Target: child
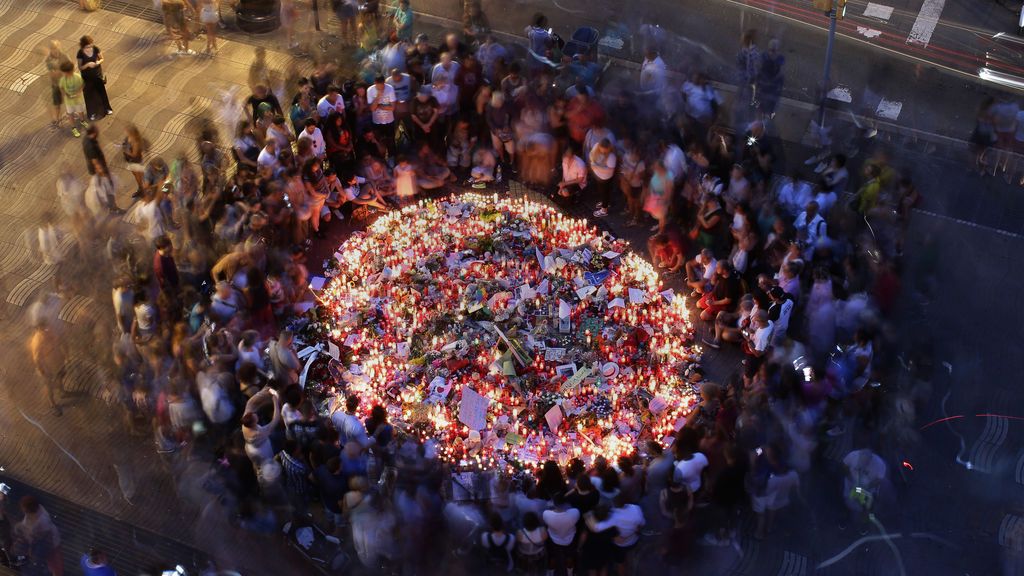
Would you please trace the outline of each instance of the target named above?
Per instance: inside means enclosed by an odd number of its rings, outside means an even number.
[[[62,93],[67,113],[73,122],[71,131],[74,137],[79,138],[81,134],[76,125],[76,120],[84,127],[89,125],[85,122],[86,108],[83,90],[84,82],[80,74],[75,71],[74,64],[67,60],[60,64],[60,70],[63,75],[59,81],[59,86]]]
[[[497,165],[497,159],[493,150],[487,147],[481,147],[474,153],[470,178],[469,183],[475,188],[482,188],[486,187],[487,183],[494,181],[494,171]]]
[[[417,193],[417,182],[416,169],[406,156],[400,156],[394,170],[394,175],[396,191],[400,204],[404,205],[411,202]]]

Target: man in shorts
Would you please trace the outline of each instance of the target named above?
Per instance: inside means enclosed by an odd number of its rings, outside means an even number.
[[[70,59],[62,52],[59,40],[51,40],[49,46],[49,50],[45,59],[45,63],[51,83],[51,114],[52,120],[51,124],[53,128],[58,128],[62,117],[61,108],[63,104],[63,95],[59,84],[63,74],[61,70],[61,65],[65,62],[70,62]]]
[[[196,53],[188,48],[190,37],[188,28],[186,24],[185,15],[186,11],[195,12],[190,2],[183,0],[166,0],[162,2],[163,19],[168,35],[175,41],[177,48],[175,55],[193,55]]]
[[[82,136],[76,124],[80,123],[83,127],[88,125],[85,119],[86,115],[86,108],[83,90],[84,84],[82,77],[75,69],[74,65],[70,60],[66,60],[60,64],[61,77],[58,83],[66,111],[72,122],[72,133],[75,138]]]

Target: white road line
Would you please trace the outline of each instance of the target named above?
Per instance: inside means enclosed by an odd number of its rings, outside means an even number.
[[[866,17],[875,18],[883,21],[887,21],[891,18],[894,8],[892,7],[869,2],[866,7],[863,15]]]
[[[939,21],[946,0],[925,0],[908,37],[907,43],[915,44],[926,47]]]

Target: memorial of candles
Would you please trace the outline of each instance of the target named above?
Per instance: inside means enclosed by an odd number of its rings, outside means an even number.
[[[536,200],[469,193],[438,200],[426,200],[380,217],[366,231],[355,233],[341,246],[329,266],[330,281],[318,292],[318,315],[330,340],[341,352],[324,379],[307,388],[329,396],[358,395],[363,412],[376,403],[386,407],[394,425],[409,434],[436,441],[439,457],[457,466],[482,469],[538,466],[549,458],[563,464],[575,456],[587,462],[599,454],[613,460],[651,438],[667,445],[697,398],[681,371],[698,359],[685,299],[664,288],[650,263],[628,251],[626,243]]]

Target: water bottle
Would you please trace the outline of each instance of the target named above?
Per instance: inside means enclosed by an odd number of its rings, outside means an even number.
[[[501,164],[500,166],[499,164],[496,170],[496,174],[495,179],[497,183],[501,183],[503,179],[502,168]]]

